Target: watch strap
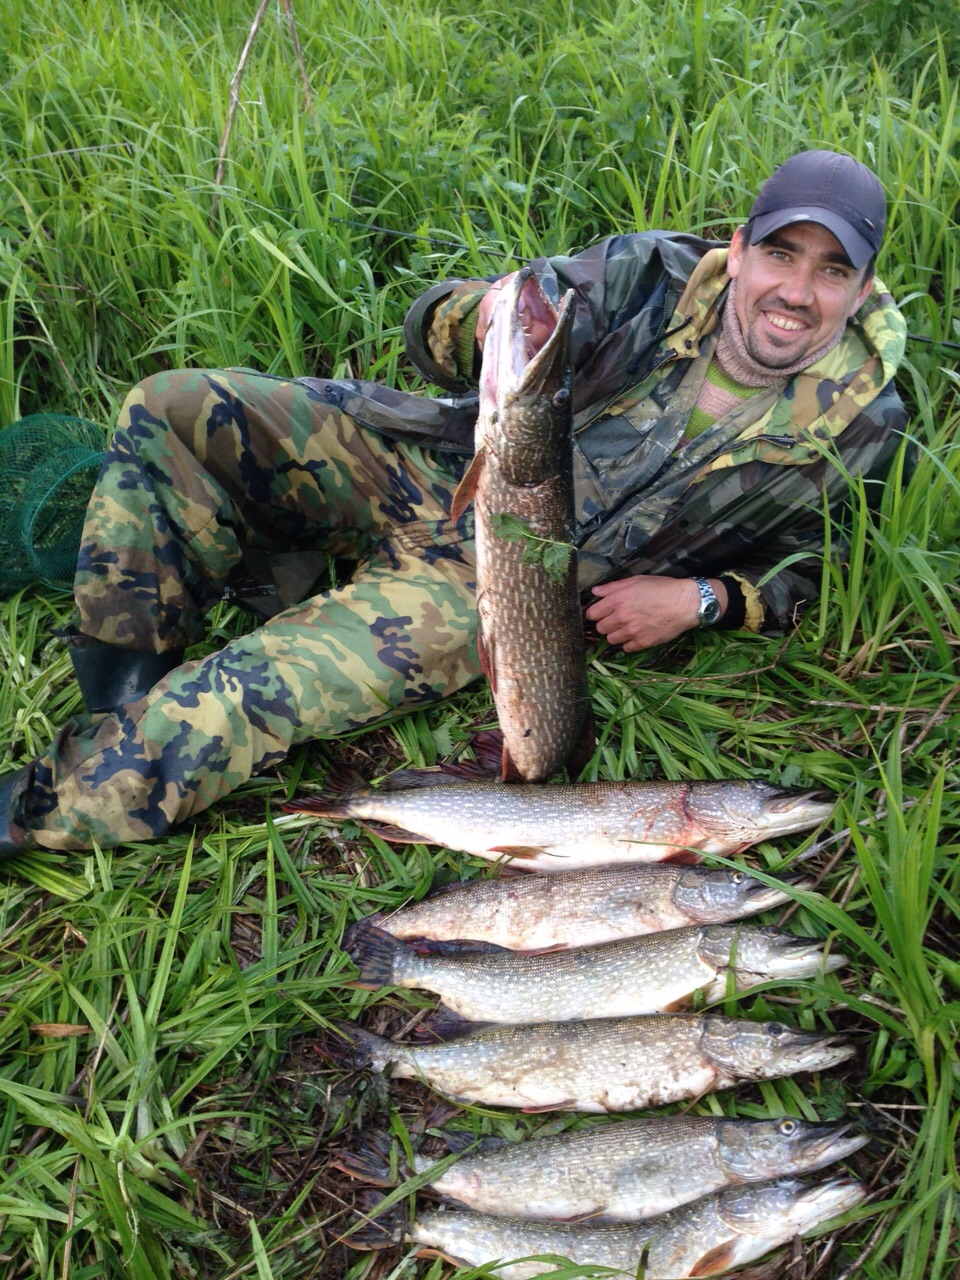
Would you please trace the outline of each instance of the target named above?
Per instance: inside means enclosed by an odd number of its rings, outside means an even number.
[[[701,628],[711,627],[719,621],[720,611],[720,605],[717,597],[708,580],[702,577],[693,577],[694,581],[700,594],[700,605],[698,611],[698,623]]]

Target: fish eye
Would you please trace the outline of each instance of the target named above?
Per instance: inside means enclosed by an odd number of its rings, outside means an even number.
[[[733,872],[732,883],[736,885],[743,884],[748,878],[746,874],[742,871]]]
[[[791,1136],[797,1132],[798,1128],[797,1122],[794,1119],[786,1118],[781,1121],[779,1128],[779,1132],[784,1136]]]
[[[778,1022],[772,1022],[767,1025],[767,1033],[776,1037],[787,1034],[789,1029],[785,1025]]]
[[[569,389],[565,387],[561,387],[552,395],[551,403],[554,408],[559,409],[564,407],[570,398],[570,393]]]

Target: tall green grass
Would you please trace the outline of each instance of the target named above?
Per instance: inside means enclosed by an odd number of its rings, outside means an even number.
[[[198,0],[190,6],[93,0],[81,9],[5,0],[0,74],[0,426],[34,410],[81,413],[109,427],[128,385],[162,367],[242,365],[291,374],[365,374],[415,386],[398,332],[408,302],[441,275],[495,274],[541,252],[563,252],[612,231],[665,225],[724,238],[746,213],[759,182],[791,151],[811,146],[846,148],[877,168],[890,196],[889,234],[878,271],[900,299],[913,335],[899,383],[911,409],[912,456],[875,507],[852,485],[845,564],[824,563],[820,603],[788,638],[702,636],[634,657],[598,646],[590,669],[600,736],[593,776],[761,777],[833,787],[842,801],[831,830],[756,851],[761,868],[803,861],[820,874],[817,891],[797,893],[792,921],[849,952],[851,968],[819,984],[754,993],[738,1007],[851,1030],[863,1045],[858,1066],[834,1078],[776,1082],[698,1104],[732,1114],[860,1115],[877,1139],[854,1163],[876,1192],[847,1229],[807,1247],[806,1275],[892,1280],[949,1280],[958,1273],[958,802],[957,351],[933,344],[960,341],[957,17],[946,5],[756,0],[707,6],[699,0],[508,5],[300,1],[294,10],[310,76],[312,113],[302,91],[283,5],[268,8],[245,71],[222,184],[214,183],[231,82],[256,6],[252,0]],[[275,815],[277,798],[322,779],[327,762],[345,755],[370,775],[447,756],[492,709],[480,687],[450,704],[297,753],[279,770],[163,842],[71,857],[29,855],[1,870],[0,1275],[7,1279],[448,1276],[443,1262],[378,1263],[340,1248],[350,1192],[327,1168],[331,1151],[367,1116],[415,1140],[434,1117],[415,1085],[384,1090],[329,1069],[313,1045],[330,1017],[366,1014],[387,1030],[402,1026],[411,1004],[344,987],[352,969],[337,945],[346,923],[481,866],[452,852],[406,847]],[[7,763],[31,758],[80,705],[64,652],[50,634],[69,615],[69,598],[30,591],[4,604],[0,624],[0,737]],[[512,1136],[555,1121],[466,1110],[455,1125]],[[231,611],[216,611],[214,636],[245,624]]]

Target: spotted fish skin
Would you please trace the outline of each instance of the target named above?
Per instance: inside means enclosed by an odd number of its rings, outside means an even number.
[[[785,887],[809,887],[810,881],[801,876],[781,877],[784,889],[761,882],[743,870],[660,863],[599,866],[559,876],[537,874],[460,882],[393,912],[366,917],[370,923],[429,952],[433,943],[474,941],[518,951],[566,947],[589,946],[695,924],[723,923],[767,910],[790,899]]]
[[[593,748],[582,617],[574,546],[573,407],[570,335],[574,319],[574,293],[568,291],[557,312],[529,268],[518,272],[498,294],[484,340],[474,458],[454,496],[451,513],[456,520],[472,497],[475,507],[480,659],[491,686],[503,738],[502,771],[503,780],[544,781],[571,763],[585,764]],[[544,345],[534,352],[525,325],[531,315],[550,335]],[[547,557],[566,550],[566,561],[551,565]]]
[[[644,1280],[679,1280],[717,1275],[760,1258],[773,1249],[857,1206],[866,1196],[866,1188],[854,1179],[840,1178],[809,1185],[790,1178],[722,1191],[637,1225],[549,1222],[500,1217],[450,1209],[418,1211],[408,1231],[395,1216],[389,1229],[379,1229],[376,1222],[353,1234],[352,1244],[362,1248],[383,1247],[404,1238],[460,1264],[474,1266],[497,1262],[491,1273],[503,1280],[535,1280],[546,1273],[543,1256],[565,1258],[581,1266],[610,1266],[616,1277],[636,1278],[642,1262]]]
[[[418,1079],[457,1103],[512,1107],[528,1110],[577,1110],[600,1113],[636,1110],[697,1097],[745,1080],[761,1080],[832,1067],[852,1056],[855,1050],[843,1037],[799,1032],[777,1022],[762,1023],[707,1015],[673,1014],[482,1028],[447,1043],[416,1045],[388,1041],[350,1022],[338,1022],[325,1045],[328,1057],[346,1067],[390,1070],[393,1076]]]
[[[374,989],[387,986],[429,989],[442,997],[441,1010],[469,1021],[519,1025],[536,1021],[561,1021],[658,1013],[681,1007],[699,990],[710,1000],[722,998],[729,986],[742,991],[765,980],[806,978],[843,966],[843,954],[826,954],[823,942],[774,929],[737,925],[692,926],[594,946],[530,956],[509,951],[428,957],[369,924],[353,933],[348,949],[360,972],[358,985]]]
[[[795,832],[827,820],[837,799],[823,790],[779,787],[755,779],[704,782],[638,781],[511,785],[490,781],[465,781],[445,775],[409,771],[377,790],[367,786],[355,775],[338,775],[341,794],[298,798],[285,803],[283,811],[307,813],[333,820],[351,819],[371,826],[387,839],[406,841],[421,840],[490,859],[509,861],[512,867],[549,874],[602,865],[670,860],[699,864],[706,853],[729,855],[760,841]]]
[[[641,1221],[728,1187],[816,1171],[859,1150],[870,1138],[847,1123],[825,1124],[806,1122],[788,1116],[757,1120],[677,1115],[614,1120],[539,1138],[486,1145],[479,1150],[466,1150],[453,1165],[416,1155],[411,1170],[384,1132],[361,1135],[350,1149],[338,1155],[336,1167],[365,1182],[389,1186],[409,1176],[437,1172],[427,1185],[439,1194],[465,1208],[498,1216],[546,1219],[600,1218],[617,1221]]]

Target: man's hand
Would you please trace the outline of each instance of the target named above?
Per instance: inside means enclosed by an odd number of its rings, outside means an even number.
[[[541,305],[535,309],[526,305],[528,293],[532,299],[537,300],[537,286],[532,277],[521,293],[518,311],[528,340],[528,354],[530,358],[542,348],[552,333],[552,329],[540,317]],[[513,272],[493,283],[478,305],[477,314],[476,341],[482,352],[487,331],[490,324],[493,308],[501,290],[513,280],[517,273]]]
[[[600,598],[586,609],[586,617],[595,624],[597,631],[611,643],[622,646],[625,652],[633,652],[670,641],[689,629],[697,628],[700,596],[696,583],[691,578],[677,579],[655,576],[639,575],[592,587],[593,594]],[[728,600],[726,588],[718,579],[709,579],[721,607],[721,619],[726,611]]]

